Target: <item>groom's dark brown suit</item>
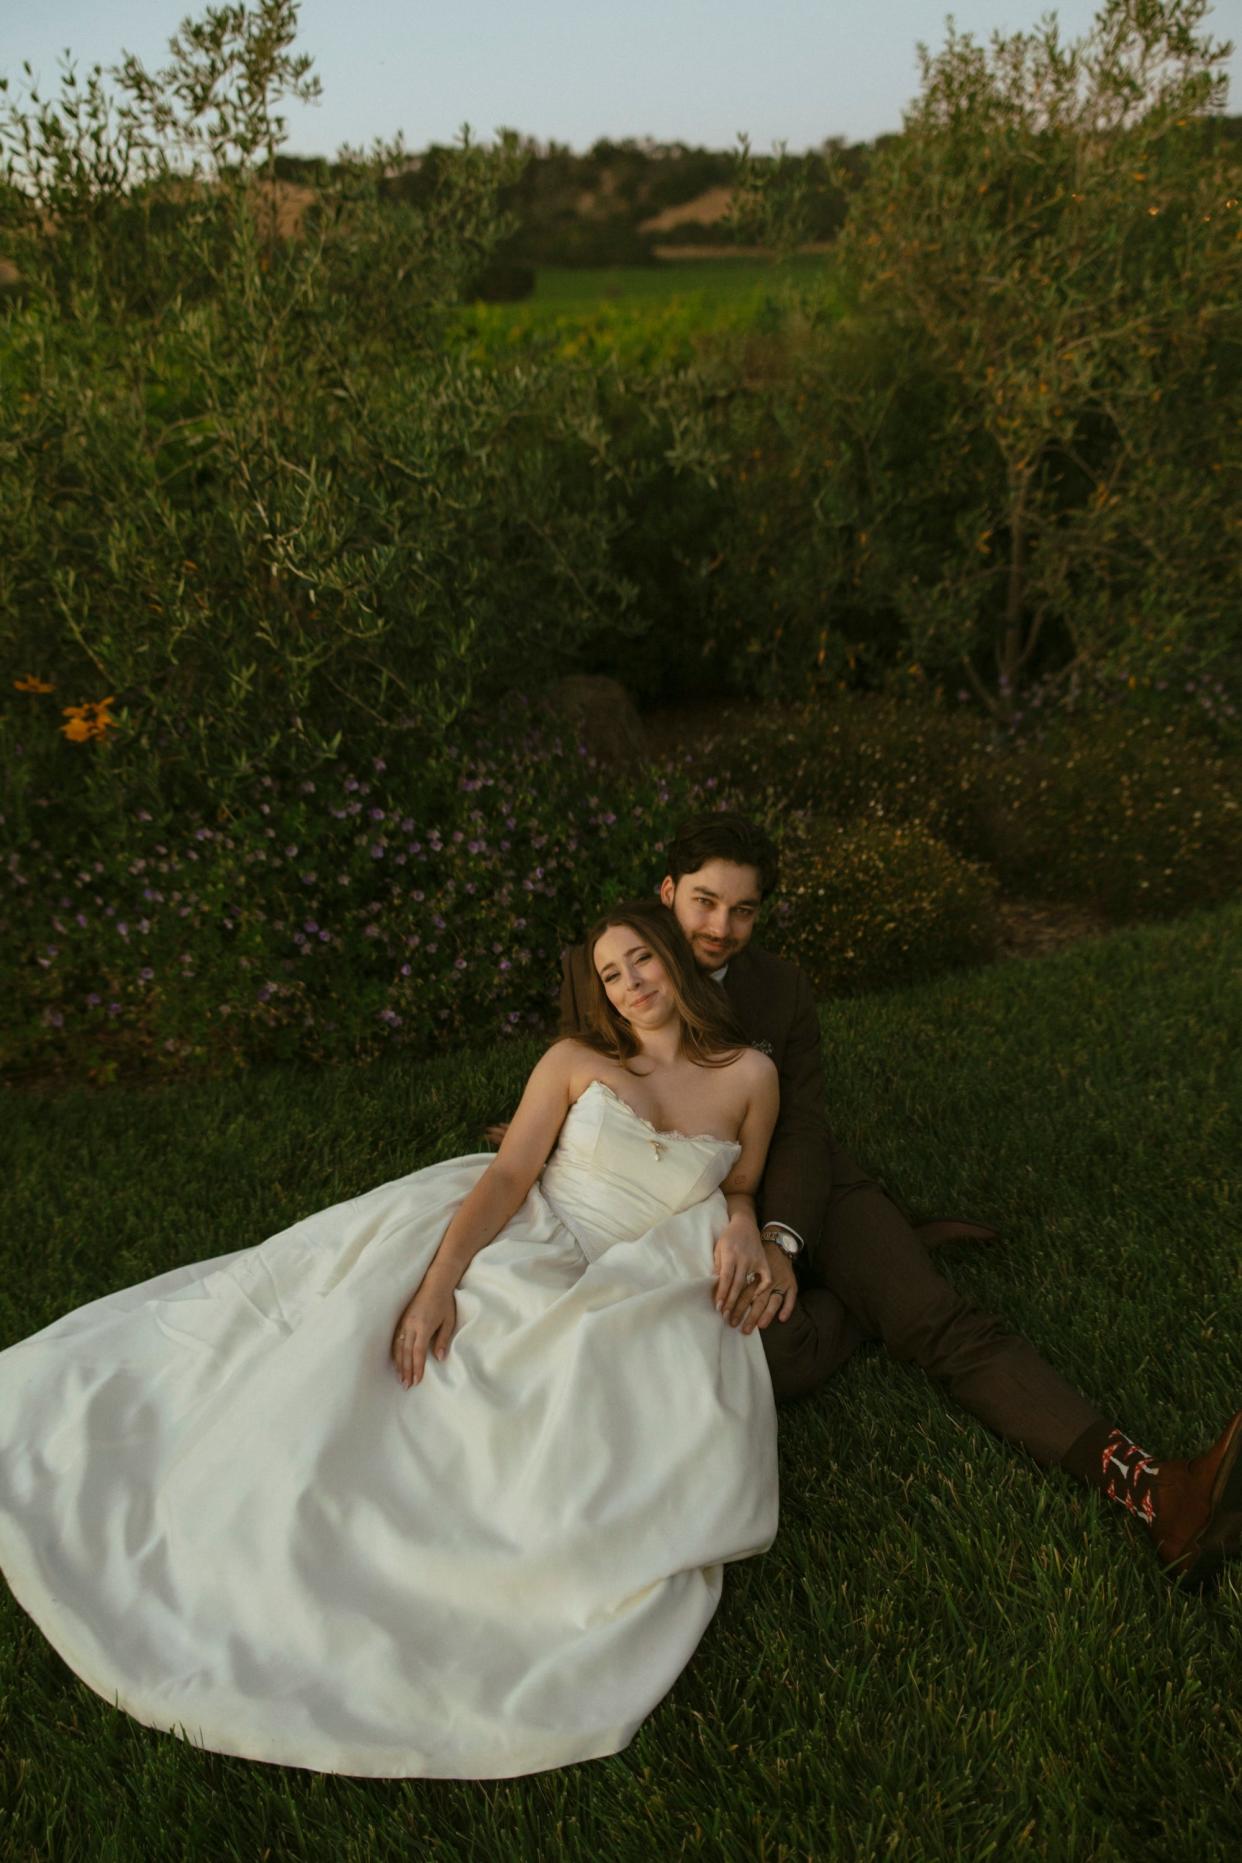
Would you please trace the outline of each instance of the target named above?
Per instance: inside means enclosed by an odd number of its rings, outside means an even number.
[[[950,1395],[994,1430],[1046,1464],[1054,1464],[1101,1414],[1045,1364],[1030,1344],[958,1292],[937,1272],[913,1227],[884,1190],[838,1145],[827,1125],[819,1021],[809,982],[795,964],[749,945],[730,961],[722,985],[741,1027],[753,1043],[770,1053],[779,1071],[780,1107],[759,1198],[761,1220],[785,1224],[803,1239],[798,1303],[788,1321],[771,1323],[761,1335],[777,1399],[802,1396],[820,1387],[863,1338],[881,1339],[894,1358],[917,1364],[944,1383]],[[565,954],[561,995],[561,1034],[576,1034],[582,1029],[590,982],[585,950],[578,946]]]

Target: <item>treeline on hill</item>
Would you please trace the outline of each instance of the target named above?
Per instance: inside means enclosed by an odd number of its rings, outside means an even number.
[[[498,205],[515,223],[496,253],[496,267],[554,265],[606,266],[654,263],[661,245],[720,247],[734,237],[728,204],[738,180],[738,154],[646,140],[599,141],[583,155],[556,143],[541,144],[532,139],[519,143],[523,166],[517,178],[499,191]],[[831,241],[845,221],[848,186],[863,177],[870,145],[847,146],[838,142],[800,158],[809,204],[805,237],[812,242]],[[443,151],[432,148],[415,169],[390,184],[417,203],[432,197]]]
[[[516,173],[497,189],[496,204],[509,228],[470,284],[471,294],[485,301],[517,300],[532,293],[537,266],[631,266],[657,264],[662,248],[728,250],[738,234],[729,209],[739,181],[739,154],[643,139],[600,140],[583,154],[557,143],[521,137],[514,143]],[[850,189],[862,181],[871,153],[894,138],[849,146],[836,139],[795,159],[805,204],[802,237],[806,243],[821,246],[834,238],[844,223]],[[457,151],[433,144],[379,183],[380,198],[423,211],[435,200]],[[275,179],[291,187],[315,190],[341,181],[341,164],[280,153],[274,163]],[[755,172],[776,171],[779,157],[751,157]]]
[[[475,286],[485,299],[525,295],[533,285],[534,268],[543,265],[592,267],[655,264],[663,247],[719,249],[736,239],[738,227],[730,206],[739,185],[739,151],[708,149],[647,138],[600,139],[586,152],[524,136],[514,144],[521,171],[497,189],[497,206],[511,225]],[[821,246],[833,241],[844,225],[849,205],[875,158],[901,142],[900,132],[853,144],[833,136],[797,157],[748,155],[747,164],[752,180],[779,174],[786,188],[795,177],[800,199],[799,237],[806,245]],[[446,166],[456,158],[454,148],[433,144],[379,184],[381,197],[423,208],[435,199]],[[341,164],[281,152],[273,172],[283,182],[311,189],[341,178]],[[1206,145],[1242,141],[1242,116],[1218,115],[1196,126]]]

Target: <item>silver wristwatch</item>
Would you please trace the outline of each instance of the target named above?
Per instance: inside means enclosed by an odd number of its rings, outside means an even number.
[[[784,1253],[793,1259],[799,1252],[799,1244],[796,1238],[780,1225],[766,1224],[761,1231],[761,1241],[766,1244],[771,1243],[780,1247]]]

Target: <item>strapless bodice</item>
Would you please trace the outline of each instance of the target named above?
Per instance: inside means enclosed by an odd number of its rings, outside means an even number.
[[[617,1243],[636,1239],[668,1217],[706,1199],[721,1186],[742,1148],[737,1141],[658,1130],[602,1081],[593,1081],[569,1110],[541,1181],[542,1192],[558,1217],[569,1228],[590,1260]]]

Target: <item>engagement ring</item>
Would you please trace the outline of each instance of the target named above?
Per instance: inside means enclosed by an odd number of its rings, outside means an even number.
[[[751,1271],[745,1276],[745,1285],[749,1286],[754,1284],[758,1277],[757,1272]]]

